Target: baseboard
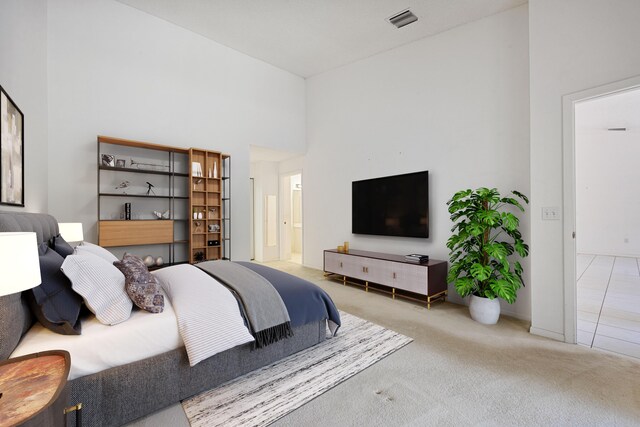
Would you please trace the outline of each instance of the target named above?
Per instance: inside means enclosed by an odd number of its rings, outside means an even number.
[[[565,338],[564,334],[562,334],[555,332],[539,328],[534,327],[532,326],[529,331],[532,334],[541,336],[559,341],[564,342]]]

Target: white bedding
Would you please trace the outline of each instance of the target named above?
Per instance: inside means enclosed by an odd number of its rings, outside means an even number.
[[[153,272],[163,288],[165,297],[165,307],[162,313],[153,314],[142,310],[134,310],[127,321],[111,326],[102,324],[93,316],[82,321],[82,335],[61,335],[53,332],[36,323],[24,336],[10,357],[16,357],[36,352],[57,349],[68,350],[71,359],[70,380],[161,354],[185,346],[191,366],[213,355],[231,348],[254,340],[245,325],[236,299],[227,288],[201,270],[191,265],[184,264],[164,268]]]
[[[162,313],[153,314],[142,310],[134,310],[127,321],[113,326],[104,325],[93,316],[82,321],[82,335],[60,335],[45,328],[38,322],[24,336],[10,357],[16,357],[36,352],[57,349],[67,350],[71,357],[71,365],[69,380],[99,372],[103,370],[151,357],[182,347],[183,342],[178,330],[175,313],[169,299],[165,297],[165,307]]]
[[[253,342],[254,338],[246,327],[237,301],[229,289],[200,269],[192,265],[186,264],[181,264],[158,270],[154,274],[173,303],[178,321],[178,328],[183,339],[191,367],[213,355],[242,344]]]

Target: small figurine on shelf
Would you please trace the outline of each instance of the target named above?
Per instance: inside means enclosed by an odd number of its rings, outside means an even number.
[[[200,221],[194,221],[194,233],[199,233],[203,231],[200,228],[202,224]]]
[[[160,220],[161,219],[169,219],[170,215],[170,211],[168,210],[164,211],[166,212],[162,212],[156,211],[154,209],[153,213],[156,218]]]
[[[153,189],[154,185],[151,183],[147,181],[146,183],[148,187],[146,195],[150,196],[152,192],[153,195],[155,195],[155,191]]]
[[[104,166],[111,167],[115,167],[115,157],[114,155],[106,154],[102,154],[102,165]]]
[[[128,180],[124,180],[126,181],[123,181],[115,187],[116,190],[121,189],[123,190],[123,194],[127,195],[126,191],[127,189],[131,184]]]
[[[210,207],[209,210],[209,214],[208,219],[215,219],[216,217],[216,213],[217,209],[214,207]]]
[[[132,158],[130,158],[130,162],[132,169],[134,166],[139,169],[158,170],[170,169],[170,166],[168,165],[149,163],[145,163],[136,161]]]

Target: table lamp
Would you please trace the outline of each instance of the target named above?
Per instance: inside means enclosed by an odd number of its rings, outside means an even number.
[[[83,235],[83,228],[82,223],[59,223],[59,231],[64,240],[69,243],[74,242],[81,242],[84,240]]]
[[[36,236],[36,232],[2,232],[0,235],[0,296],[12,294],[38,286],[41,282],[40,270]]]
[[[39,261],[36,236],[36,232],[4,232],[0,234],[0,296],[14,294],[40,285],[41,281]],[[0,391],[0,398],[3,396]]]

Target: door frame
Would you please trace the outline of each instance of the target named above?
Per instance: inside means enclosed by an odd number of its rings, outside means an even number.
[[[278,208],[280,217],[279,224],[280,248],[279,247],[280,260],[287,260],[291,258],[291,242],[292,236],[290,232],[287,240],[286,236],[284,221],[286,217],[284,213],[285,208],[287,205],[291,207],[292,192],[290,186],[290,178],[297,175],[300,175],[301,186],[303,187],[303,171],[300,169],[279,174],[279,189],[280,193],[279,202],[279,208]],[[302,221],[302,234],[301,257],[301,266],[304,262],[304,192],[301,187]],[[286,224],[291,228],[293,228],[292,218],[289,219],[290,224]],[[285,194],[285,181],[289,183],[289,185]],[[287,202],[283,197],[287,197]],[[288,250],[289,257],[286,256]],[[288,249],[284,246],[288,245]]]
[[[250,202],[249,206],[250,218],[249,232],[250,236],[250,260],[253,261],[255,260],[255,205],[255,181],[253,177],[250,177],[249,180]]]
[[[565,342],[575,344],[577,340],[577,284],[576,261],[577,256],[575,235],[576,225],[576,176],[575,153],[575,104],[581,102],[640,88],[640,76],[626,79],[589,89],[562,96],[563,150],[563,201],[564,221],[563,225],[564,297],[564,332]]]

